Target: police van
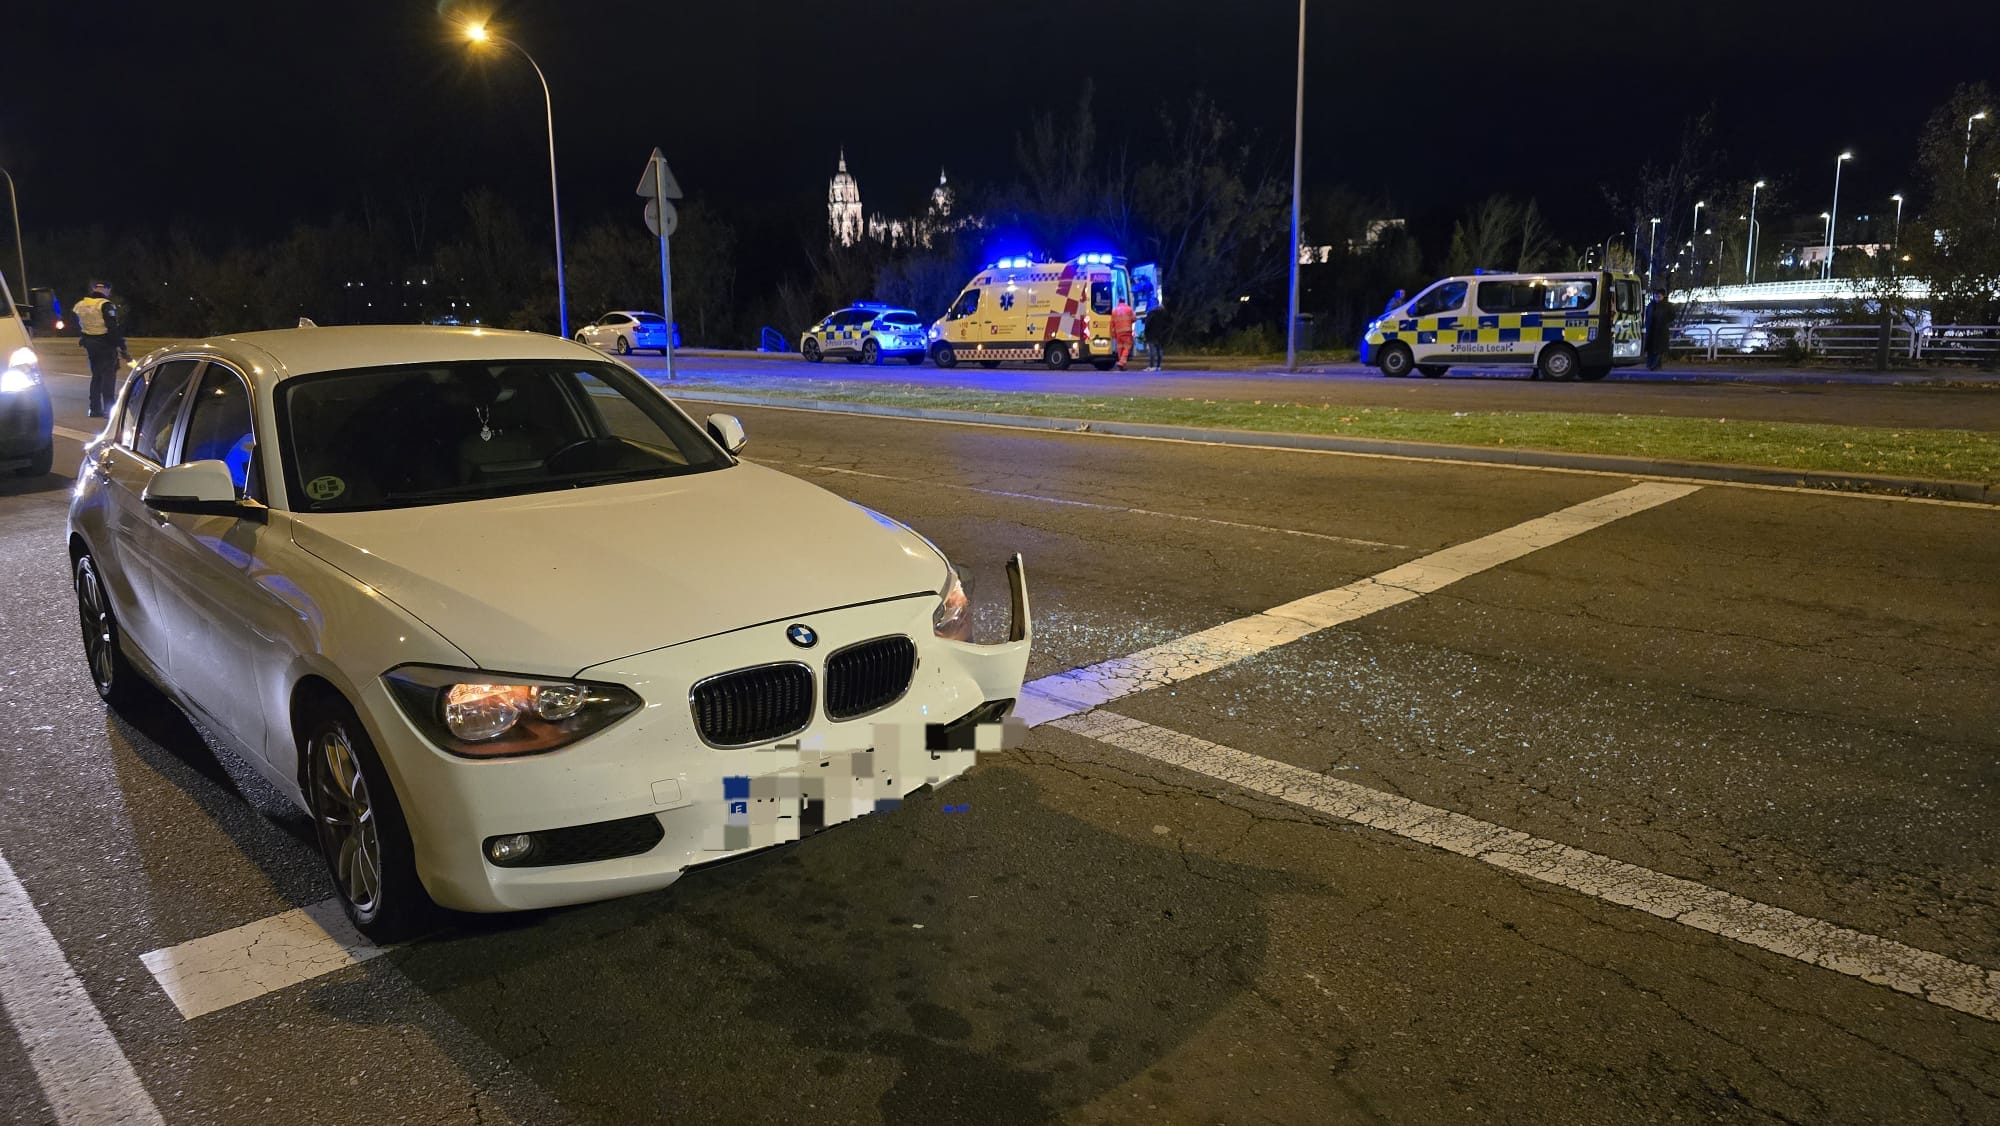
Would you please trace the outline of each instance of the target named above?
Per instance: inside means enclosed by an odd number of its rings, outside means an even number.
[[[1377,365],[1385,376],[1404,377],[1415,371],[1427,377],[1441,376],[1453,365],[1531,364],[1535,378],[1598,380],[1617,367],[1641,362],[1643,307],[1641,280],[1633,273],[1599,271],[1571,273],[1483,273],[1442,279],[1370,323],[1363,339],[1362,361]]]
[[[1156,265],[1131,267],[1123,257],[1107,253],[1086,253],[1067,261],[1041,261],[1027,257],[1002,258],[979,272],[929,330],[929,355],[941,369],[972,361],[991,368],[1007,361],[1038,362],[1053,370],[1064,370],[1074,362],[1087,362],[1104,371],[1116,364],[1116,348],[1111,336],[1111,314],[1118,303],[1127,303],[1141,316],[1163,303]]]

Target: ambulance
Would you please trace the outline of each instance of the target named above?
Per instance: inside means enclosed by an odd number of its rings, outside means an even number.
[[[1570,273],[1483,273],[1442,279],[1369,323],[1363,341],[1362,362],[1377,365],[1384,376],[1407,377],[1413,370],[1427,377],[1441,376],[1453,365],[1531,365],[1535,378],[1599,380],[1617,366],[1637,365],[1642,359],[1643,290],[1639,276],[1631,273],[1601,271]]]
[[[938,368],[951,368],[962,362],[975,362],[990,368],[1011,360],[1039,363],[1060,371],[1079,361],[1107,371],[1116,364],[1115,345],[1110,335],[1111,312],[1121,301],[1129,304],[1140,317],[1163,303],[1156,265],[1130,266],[1122,256],[1092,252],[1064,261],[1042,261],[1027,257],[1001,258],[976,275],[929,330],[929,355]]]

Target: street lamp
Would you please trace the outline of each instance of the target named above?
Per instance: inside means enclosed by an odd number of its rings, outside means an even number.
[[[467,40],[475,47],[489,43],[495,43],[513,50],[530,64],[543,88],[547,126],[558,292],[558,306],[561,335],[568,338],[566,291],[563,266],[560,210],[557,183],[552,104],[545,76],[536,61],[517,42],[493,32],[482,23],[468,23],[462,29]]]
[[[1757,196],[1760,189],[1766,185],[1765,181],[1760,180],[1753,183],[1748,219],[1749,226],[1746,241],[1746,284],[1754,284],[1754,264],[1757,229],[1756,214]]]
[[[1965,171],[1969,171],[1969,156],[1972,134],[1973,123],[1986,118],[1988,115],[1987,111],[1983,110],[1970,115],[1967,120],[1966,139],[1962,165]]]
[[[1896,204],[1896,212],[1894,224],[1892,231],[1892,253],[1899,248],[1900,224],[1905,198],[1899,193],[1891,197]]]
[[[1823,221],[1823,234],[1830,245],[1832,222],[1830,214],[1826,212],[1822,212],[1818,214]]]
[[[1649,290],[1652,288],[1654,280],[1654,260],[1657,254],[1657,228],[1661,221],[1660,217],[1651,217],[1649,222],[1647,282]]]
[[[1287,327],[1287,371],[1297,371],[1297,328],[1299,316],[1299,261],[1302,237],[1300,211],[1302,170],[1303,118],[1303,88],[1305,73],[1306,0],[1300,0],[1295,89],[1295,124],[1291,211],[1291,241],[1289,257],[1289,317]]]
[[[1844,152],[1837,157],[1832,209],[1829,213],[1828,230],[1826,244],[1826,255],[1823,265],[1823,279],[1830,279],[1834,250],[1834,227],[1837,222],[1838,196],[1841,171],[1844,163],[1852,158],[1852,152]]]
[[[32,301],[28,294],[28,282],[25,275],[25,255],[18,215],[18,204],[14,183],[10,174],[4,168],[0,168],[0,177],[6,178],[10,200],[10,211],[12,216],[19,266],[18,279],[22,288],[18,301]]]

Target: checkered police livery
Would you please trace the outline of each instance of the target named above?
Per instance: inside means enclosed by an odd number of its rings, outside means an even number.
[[[800,351],[809,362],[819,362],[829,356],[839,356],[853,363],[880,363],[892,358],[901,359],[910,364],[922,363],[926,341],[923,323],[914,311],[873,302],[859,302],[829,314],[801,335]]]
[[[1441,375],[1452,364],[1532,364],[1537,378],[1601,379],[1611,368],[1639,362],[1641,304],[1639,279],[1633,274],[1596,272],[1565,274],[1485,274],[1447,278],[1428,287],[1406,303],[1390,309],[1369,325],[1363,341],[1363,361],[1377,364],[1386,376],[1406,376],[1413,370],[1428,376]]]

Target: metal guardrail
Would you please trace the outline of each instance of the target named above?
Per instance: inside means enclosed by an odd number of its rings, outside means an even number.
[[[1915,358],[1931,363],[1964,363],[1985,366],[2000,366],[2000,326],[1947,325],[1926,327],[1917,337]]]
[[[1778,322],[1757,322],[1748,324],[1702,323],[1677,325],[1669,339],[1669,352],[1685,358],[1717,359],[1782,359],[1802,355],[1833,360],[1868,361],[1879,355],[1882,327],[1876,324],[1835,324],[1801,325]],[[1899,323],[1890,328],[1889,356],[1897,361],[1986,366],[2000,366],[2000,325],[1935,325],[1917,329]]]
[[[759,351],[766,352],[788,352],[792,350],[786,338],[772,327],[766,326],[761,329]]]

